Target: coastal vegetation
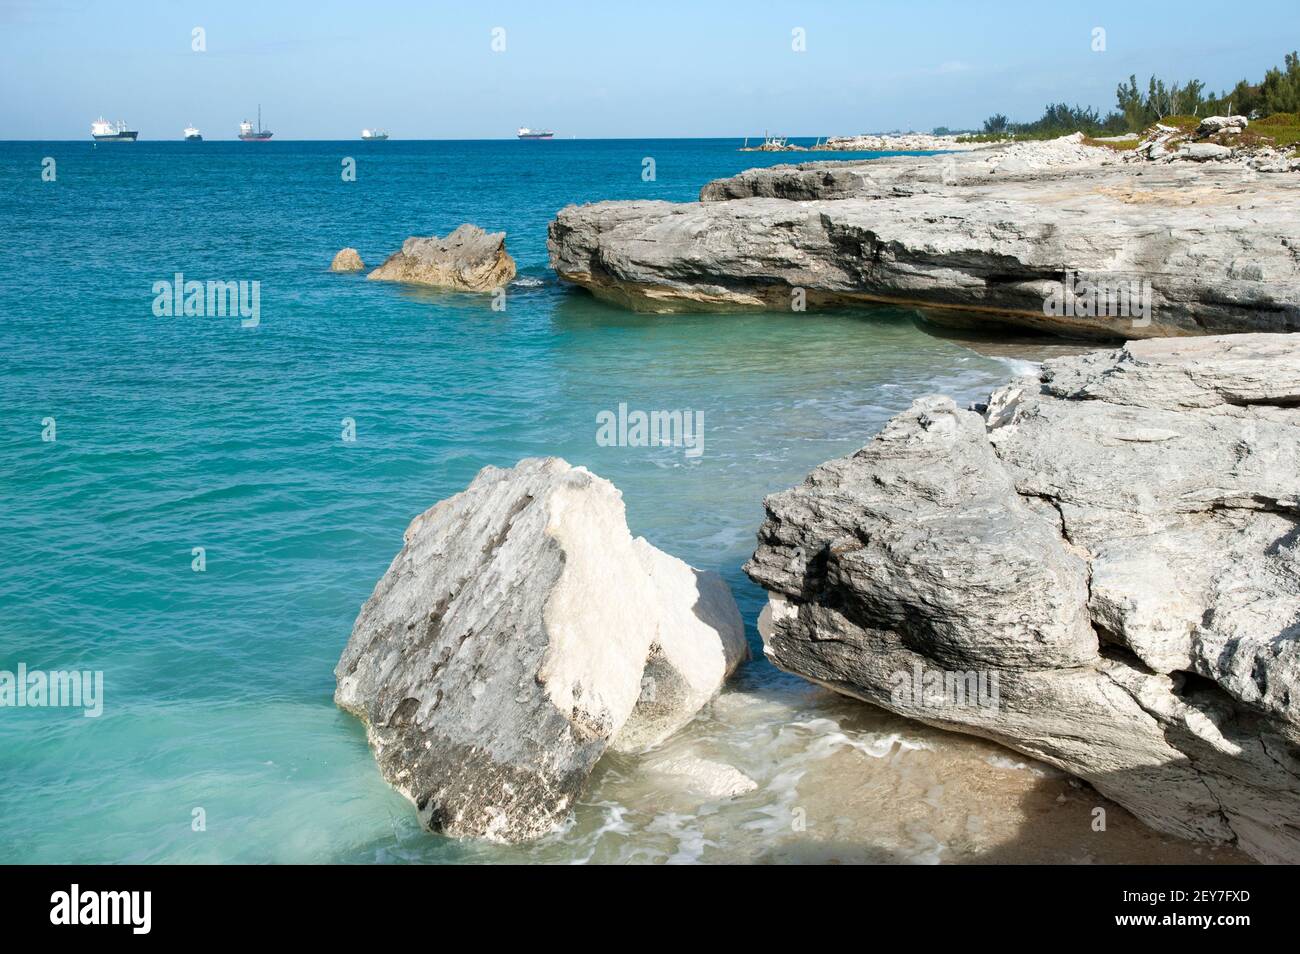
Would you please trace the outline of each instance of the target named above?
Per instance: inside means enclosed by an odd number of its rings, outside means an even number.
[[[1027,122],[1014,122],[1001,112],[986,119],[982,131],[960,141],[1000,141],[1010,139],[1050,139],[1080,131],[1090,137],[1113,137],[1143,132],[1156,124],[1195,127],[1201,118],[1213,115],[1244,115],[1266,130],[1257,134],[1282,147],[1300,142],[1300,55],[1293,51],[1285,56],[1283,66],[1270,68],[1258,83],[1242,79],[1234,87],[1217,94],[1209,92],[1205,82],[1195,79],[1183,83],[1150,77],[1144,91],[1133,74],[1116,88],[1116,107],[1104,115],[1094,107],[1061,103],[1049,104],[1040,118]]]

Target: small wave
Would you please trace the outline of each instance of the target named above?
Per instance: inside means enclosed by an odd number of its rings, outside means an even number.
[[[1000,356],[992,356],[993,360],[1009,368],[1015,377],[1037,377],[1041,371],[1042,363],[1019,358]]]
[[[530,276],[522,276],[516,278],[511,284],[521,287],[542,287],[546,282],[542,279]]]
[[[907,738],[896,732],[887,734],[869,733],[857,733],[857,738],[850,737],[835,720],[824,718],[815,718],[810,720],[790,722],[792,726],[822,733],[806,751],[827,754],[840,747],[848,747],[874,758],[883,758],[889,755],[897,748],[901,751],[929,750],[931,746],[926,742]]]
[[[607,835],[627,836],[633,833],[634,829],[625,818],[631,809],[617,803],[606,801],[591,806],[600,809],[604,812],[604,819],[595,830],[581,840],[589,848],[585,856],[571,858],[568,864],[581,865],[591,863],[594,859],[602,838]],[[558,843],[562,842],[564,836],[574,829],[573,818],[564,828],[563,833],[554,840]]]

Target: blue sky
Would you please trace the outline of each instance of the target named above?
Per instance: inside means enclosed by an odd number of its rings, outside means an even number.
[[[1130,74],[1202,79],[1217,89],[1244,77],[1255,79],[1300,43],[1300,1],[1254,0],[1247,16],[1229,16],[1234,7],[1199,0],[1060,3],[981,0],[843,0],[837,3],[696,0],[628,2],[394,2],[355,0],[191,2],[187,0],[0,0],[0,139],[80,139],[98,115],[127,120],[146,139],[173,139],[191,121],[213,139],[233,138],[238,122],[262,104],[265,125],[287,139],[353,139],[364,125],[385,126],[395,138],[494,138],[511,136],[518,125],[545,125],[565,137],[740,136],[770,132],[796,136],[979,125],[993,111],[1029,120],[1050,100],[1111,107],[1116,84]],[[191,50],[193,27],[206,31],[206,52]],[[1106,51],[1091,50],[1093,28],[1106,29]],[[806,52],[791,50],[794,28],[805,30]],[[505,29],[505,51],[492,51],[492,29]]]

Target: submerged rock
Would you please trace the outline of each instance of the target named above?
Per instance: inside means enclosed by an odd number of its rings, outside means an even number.
[[[466,222],[445,237],[410,237],[403,244],[402,248],[367,276],[369,280],[384,280],[426,285],[465,291],[492,291],[505,285],[516,276],[516,264],[505,248],[506,232],[487,233],[478,227]]]
[[[336,703],[363,720],[383,777],[416,804],[423,825],[446,834],[518,842],[544,834],[566,818],[598,758],[609,746],[632,752],[657,743],[692,717],[748,654],[738,610],[723,580],[664,554],[628,532],[621,495],[610,482],[556,458],[523,460],[512,469],[484,468],[466,491],[440,502],[412,521],[404,536],[404,546],[363,607],[336,670]]]
[[[1226,162],[1128,163],[1113,149],[1089,145],[1077,135],[1046,143],[1025,143],[952,155],[784,165],[749,171],[705,185],[700,202],[614,201],[564,208],[549,226],[550,263],[560,277],[626,307],[653,312],[798,309],[866,302],[885,302],[920,308],[936,321],[1019,326],[1065,334],[1119,339],[1227,333],[1300,331],[1300,259],[1293,254],[1300,211],[1300,179],[1290,176],[1247,176],[1243,166]],[[1226,147],[1193,150],[1198,157],[1228,155]],[[1079,281],[1097,291],[1089,297],[1072,293]]]
[[[983,736],[1078,775],[1157,829],[1192,839],[1235,843],[1262,861],[1300,862],[1300,352],[1300,336],[1245,335],[1132,342],[1120,350],[1047,361],[1038,379],[1023,379],[996,392],[982,412],[961,409],[944,397],[921,398],[857,454],[822,465],[800,487],[769,497],[758,548],[745,570],[771,594],[759,626],[774,664],[839,691],[934,725]]]
[[[346,272],[362,270],[366,267],[356,248],[348,247],[339,251],[332,260],[330,270],[336,272]]]
[[[642,766],[643,770],[670,780],[677,786],[684,787],[693,793],[712,800],[731,799],[758,789],[758,783],[733,766],[726,763],[688,754],[652,760]]]

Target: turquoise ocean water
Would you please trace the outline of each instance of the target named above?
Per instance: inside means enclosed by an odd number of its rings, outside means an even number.
[[[409,805],[381,782],[358,723],[332,706],[333,669],[359,607],[397,550],[412,516],[465,486],[482,466],[554,453],[609,478],[623,491],[632,532],[698,566],[719,570],[734,587],[751,634],[762,596],[740,571],[761,518],[762,495],[797,482],[814,464],[862,445],[889,416],[929,391],[974,399],[1008,376],[1006,365],[920,331],[909,313],[884,307],[805,315],[643,316],[622,311],[558,283],[546,266],[545,225],[564,204],[611,198],[693,199],[705,180],[792,157],[736,151],[734,140],[505,142],[0,143],[0,226],[6,249],[0,311],[0,668],[103,670],[104,715],[92,720],[70,709],[0,709],[0,862],[581,860],[599,829],[630,843],[665,822],[604,826],[626,812],[603,797],[582,805],[574,829],[532,847],[509,849],[460,844],[419,832]],[[335,251],[351,244],[372,267],[411,234],[443,234],[465,221],[505,232],[520,271],[500,312],[486,298],[380,284],[326,270]],[[595,414],[623,403],[634,409],[699,409],[705,418],[704,455],[690,460],[679,449],[598,447]],[[193,280],[260,281],[260,325],[245,329],[236,317],[154,317],[152,285],[178,272]],[[759,699],[805,690],[756,655],[733,689]],[[356,159],[356,182],[341,179],[344,158]],[[43,158],[55,159],[56,181],[42,181]],[[192,570],[193,548],[205,548],[206,571]],[[356,442],[342,440],[343,419],[355,420]],[[655,159],[655,181],[642,179],[645,157]],[[207,830],[192,830],[198,808]]]

